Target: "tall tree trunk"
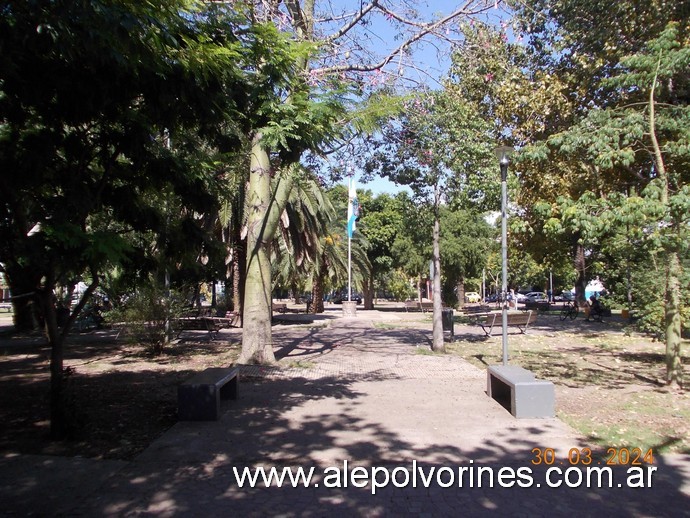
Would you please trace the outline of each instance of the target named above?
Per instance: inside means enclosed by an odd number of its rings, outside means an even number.
[[[576,295],[575,295],[577,303],[582,306],[582,305],[586,304],[586,300],[585,291],[587,283],[586,272],[586,262],[584,246],[575,238],[574,251],[574,267],[577,275],[575,285]]]
[[[433,318],[433,327],[432,350],[436,352],[445,352],[445,345],[443,332],[442,315],[441,284],[440,251],[440,217],[439,213],[440,195],[439,186],[436,187],[435,211],[433,229],[433,255],[432,259],[433,263]]]
[[[465,287],[464,278],[460,278],[457,283],[456,288],[457,295],[458,299],[458,306],[459,308],[463,308],[465,303]]]
[[[669,385],[676,386],[682,386],[683,376],[683,369],[681,360],[682,326],[680,309],[681,301],[680,291],[681,265],[678,253],[674,251],[668,254],[668,266],[667,271],[665,317],[666,363],[667,370],[666,375],[666,380]]]
[[[278,180],[273,181],[269,155],[261,140],[261,135],[257,134],[254,139],[251,153],[249,190],[247,200],[249,209],[247,235],[247,260],[244,288],[242,349],[238,362],[245,363],[271,364],[275,362],[273,347],[271,325],[271,299],[272,277],[269,245],[273,238],[278,227],[279,217],[286,203],[292,187],[290,171]]]
[[[312,290],[311,313],[316,314],[324,313],[324,296],[325,274],[325,265],[322,265],[321,269],[316,276],[314,280]]]
[[[678,252],[675,244],[667,245],[665,250],[666,264],[665,325],[666,361],[667,370],[665,379],[669,385],[677,387],[682,385],[681,340],[682,326],[680,308],[681,304],[680,289],[680,281],[682,273],[682,268]],[[661,202],[668,211],[669,204],[670,184],[669,173],[666,168],[661,147],[658,141],[656,130],[655,95],[655,90],[657,82],[655,76],[649,96],[648,104],[649,118],[649,133],[652,146],[654,162],[659,177],[663,184]],[[679,235],[681,224],[671,216],[671,223],[669,231]],[[657,66],[657,74],[661,63],[661,56]]]
[[[374,282],[375,284],[373,273],[364,279],[363,286],[364,310],[374,310],[374,299],[375,291]]]
[[[50,347],[50,437],[55,440],[60,440],[66,437],[69,424],[66,417],[66,409],[64,389],[64,335],[58,330],[55,308],[51,299],[53,290],[49,287],[38,291],[36,298],[39,303],[45,325],[45,331]]]

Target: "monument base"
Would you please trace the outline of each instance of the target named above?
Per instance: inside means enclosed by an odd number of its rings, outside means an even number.
[[[356,317],[357,303],[356,301],[343,301],[342,304],[343,317]]]

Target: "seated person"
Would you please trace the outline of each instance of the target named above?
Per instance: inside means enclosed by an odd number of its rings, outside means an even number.
[[[603,310],[601,304],[595,295],[591,295],[590,298],[590,316],[602,316],[603,314]]]

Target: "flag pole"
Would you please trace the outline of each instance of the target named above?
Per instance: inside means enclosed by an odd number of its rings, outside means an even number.
[[[348,301],[352,301],[351,294],[352,296],[351,283],[351,238],[349,235],[348,240]]]

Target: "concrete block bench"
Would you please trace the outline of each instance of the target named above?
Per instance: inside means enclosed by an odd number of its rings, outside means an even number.
[[[220,413],[220,399],[237,399],[239,388],[239,366],[230,368],[208,368],[178,386],[178,419],[188,421],[217,420]]]
[[[555,416],[555,391],[553,383],[545,380],[537,380],[533,373],[519,366],[505,365],[488,366],[487,375],[487,394],[507,409],[515,418],[546,418]]]

